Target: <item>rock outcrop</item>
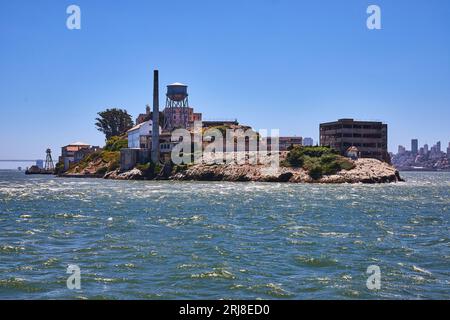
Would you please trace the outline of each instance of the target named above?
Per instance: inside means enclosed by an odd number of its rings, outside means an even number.
[[[173,175],[170,179],[177,180],[219,181],[245,181],[268,182],[314,183],[385,183],[402,181],[398,172],[395,168],[388,164],[375,159],[359,159],[354,162],[355,166],[352,170],[342,170],[333,175],[324,176],[316,180],[312,179],[306,170],[299,168],[281,167],[277,173],[266,172],[268,168],[260,165],[238,165],[234,164],[222,165],[209,165],[201,164],[192,166],[186,170]]]
[[[403,181],[398,172],[393,166],[375,159],[359,159],[354,162],[354,168],[349,170],[342,170],[332,175],[325,175],[316,180],[311,177],[307,171],[301,168],[281,167],[275,172],[268,170],[267,166],[259,165],[215,164],[211,165],[203,164],[192,165],[185,170],[172,174],[171,172],[172,166],[164,166],[159,174],[152,177],[156,180],[201,181],[219,181],[242,182],[248,181],[261,182],[316,183],[329,184],[352,183],[386,183]],[[101,175],[85,172],[77,174],[66,174],[65,177],[93,177],[118,180],[146,180],[151,179],[142,171],[136,168],[125,172],[120,172],[119,169]]]
[[[118,170],[112,171],[107,173],[104,177],[105,179],[122,180],[143,180],[144,178],[143,172],[136,168],[125,172],[121,172]]]

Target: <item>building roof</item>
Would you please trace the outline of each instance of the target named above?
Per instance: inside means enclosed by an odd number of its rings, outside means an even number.
[[[149,121],[146,121],[136,125],[127,131],[127,133],[130,132],[134,131],[139,129],[144,125],[151,122],[151,120],[147,120]]]
[[[75,143],[71,143],[67,146],[89,146],[91,145],[86,143],[80,142],[73,142]]]
[[[188,86],[182,83],[176,82],[168,85],[169,86]]]

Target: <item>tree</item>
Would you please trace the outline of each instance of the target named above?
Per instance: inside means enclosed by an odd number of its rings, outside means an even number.
[[[114,136],[119,136],[123,134],[128,130],[134,126],[133,121],[130,115],[124,110],[116,108],[112,108],[98,113],[99,117],[95,119],[97,120],[96,125],[97,129],[105,134],[107,140]]]

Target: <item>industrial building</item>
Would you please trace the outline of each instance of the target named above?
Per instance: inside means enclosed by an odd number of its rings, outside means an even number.
[[[351,147],[356,147],[358,150],[360,158],[375,158],[383,161],[390,162],[387,149],[388,125],[381,122],[365,121],[357,121],[353,119],[339,119],[338,121],[325,123],[320,124],[320,146],[328,146],[340,152],[341,155],[347,155],[347,150]]]

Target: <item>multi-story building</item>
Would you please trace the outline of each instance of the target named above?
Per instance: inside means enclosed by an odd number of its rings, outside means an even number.
[[[301,146],[303,145],[303,141],[302,137],[298,137],[295,136],[291,137],[279,137],[279,150],[282,151],[287,151],[291,148],[297,146]]]
[[[314,143],[313,139],[309,137],[305,137],[303,140],[303,146],[313,146],[314,144]]]
[[[418,153],[418,139],[412,139],[411,142],[411,151],[413,155],[417,155]]]
[[[401,155],[405,153],[406,153],[406,148],[404,146],[400,145],[398,147],[398,154]]]
[[[447,154],[446,154],[448,159],[450,159],[450,141],[447,148]]]
[[[424,148],[424,155],[427,156],[429,152],[429,145],[427,144],[425,144],[423,148]]]
[[[375,158],[380,160],[389,162],[389,155],[387,151],[388,125],[381,122],[363,121],[356,121],[352,119],[341,119],[337,121],[320,124],[320,142],[321,146],[328,146],[340,152],[341,155],[346,155],[347,150],[351,147],[357,147],[361,158]]]
[[[62,148],[61,156],[59,158],[59,162],[64,164],[64,170],[68,170],[71,164],[77,163],[83,159],[87,155],[100,149],[98,146],[92,146],[88,144],[80,142],[75,142],[63,147]]]

